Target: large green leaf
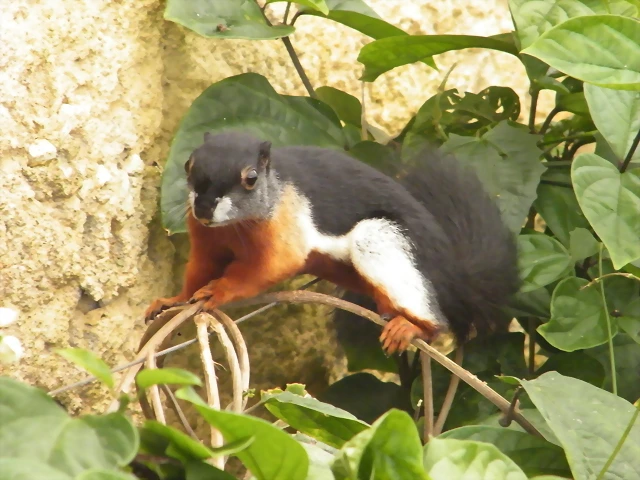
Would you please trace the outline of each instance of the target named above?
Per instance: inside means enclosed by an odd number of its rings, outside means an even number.
[[[537,136],[529,134],[525,129],[515,126],[506,120],[479,138],[462,136],[451,134],[448,141],[441,146],[444,152],[452,154],[465,163],[474,168],[488,193],[491,197],[496,199],[506,224],[513,232],[519,232],[533,202],[536,197],[536,191],[541,175],[545,168],[539,160],[541,152],[537,144]]]
[[[186,208],[187,192],[184,165],[192,151],[202,143],[204,132],[218,133],[229,130],[242,130],[272,141],[274,146],[297,145],[313,145],[336,148],[344,147],[344,137],[339,120],[331,108],[319,101],[311,98],[279,95],[262,75],[247,73],[227,78],[210,86],[194,101],[181,122],[172,143],[167,163],[163,172],[161,206],[163,224],[170,233],[185,232],[184,213]]]
[[[309,461],[306,452],[299,442],[286,433],[264,420],[251,416],[216,410],[210,407],[189,387],[184,387],[176,392],[177,397],[192,403],[205,420],[220,431],[227,443],[243,440],[249,437],[255,437],[254,441],[245,449],[235,454],[258,480],[298,480],[306,478],[309,467]]]
[[[128,418],[118,413],[99,416],[86,416],[78,418],[72,418],[49,397],[42,391],[6,377],[0,377],[0,454],[0,458],[24,459],[37,463],[46,464],[60,472],[73,476],[92,469],[115,470],[129,463],[136,454],[139,442],[137,431]]]
[[[437,437],[439,439],[454,439],[488,443],[493,445],[517,464],[527,476],[547,474],[564,475],[570,472],[563,450],[557,446],[542,439],[520,431],[493,426],[480,425],[476,426],[466,426],[447,431]]]
[[[611,147],[620,162],[625,159],[640,128],[640,91],[630,91],[609,89],[585,83],[584,91],[591,115],[596,126]],[[636,149],[631,161],[640,159],[640,149]],[[637,54],[640,55],[640,48]]]
[[[214,452],[203,444],[193,439],[184,433],[174,428],[156,421],[148,420],[145,423],[140,432],[141,438],[141,450],[149,454],[162,456],[166,455],[186,463],[191,461],[204,460],[214,457]]]
[[[560,71],[577,79],[604,87],[635,90],[640,90],[640,22],[635,19],[613,15],[592,15],[573,18],[557,25],[544,33],[522,52],[540,59]]]
[[[631,16],[635,16],[638,10],[636,5],[626,1],[578,0],[509,0],[509,7],[517,29],[517,33],[520,40],[521,48],[526,48],[542,34],[557,25],[570,18],[581,16],[612,13]]]
[[[595,285],[582,289],[588,282],[582,278],[570,277],[561,281],[556,287],[552,297],[550,321],[538,327],[537,331],[552,345],[557,348],[568,352],[597,346],[607,342],[609,337],[608,333],[606,313],[599,286]],[[617,334],[617,326],[612,318],[612,335]]]
[[[598,253],[599,249],[599,243],[588,229],[584,228],[577,228],[570,232],[570,248],[571,256],[574,262],[579,262]]]
[[[344,122],[359,127],[361,123],[362,108],[359,100],[355,97],[345,92],[330,86],[324,86],[316,89],[316,93],[319,99],[332,107],[340,119]]]
[[[524,472],[519,468],[517,464],[492,444],[466,440],[433,438],[424,448],[424,466],[432,480],[463,480],[470,478],[500,480],[526,480],[527,478]]]
[[[205,37],[210,37],[244,39],[274,39],[290,35],[296,30],[292,26],[280,25],[272,26],[268,24],[256,2],[252,0],[168,0],[164,13],[164,18],[188,28]]]
[[[332,469],[336,480],[386,478],[401,480],[428,480],[422,464],[422,451],[420,439],[414,422],[407,413],[395,409],[388,412],[374,423],[370,428],[360,433],[347,442],[336,456]]]
[[[263,393],[261,399],[266,400],[265,406],[273,415],[282,420],[295,429],[331,446],[340,447],[358,433],[370,427],[348,412],[319,401],[317,399],[299,396],[286,391],[277,394]]]
[[[522,380],[521,382],[528,395],[562,444],[575,479],[595,479],[613,451],[628,423],[635,409],[630,403],[623,399],[580,380],[550,372],[530,381]],[[640,424],[636,423],[631,430],[627,439],[604,476],[603,480],[612,480],[640,478]]]
[[[621,174],[616,167],[604,159],[592,153],[586,153],[578,156],[572,164],[572,178],[577,199],[584,214],[609,251],[614,267],[619,269],[628,263],[640,258],[640,205],[640,169],[631,170]]]
[[[362,48],[357,60],[365,65],[365,70],[360,80],[371,82],[382,74],[399,66],[413,63],[421,60],[426,57],[440,54],[449,51],[470,48],[487,48],[517,55],[517,50],[512,43],[488,37],[465,35],[415,35],[411,36],[397,36],[379,39],[366,45]]]
[[[559,279],[571,273],[573,261],[569,253],[561,243],[549,236],[542,234],[529,234],[517,236],[519,256],[519,265],[520,275],[523,280],[522,292],[532,291],[550,284]]]

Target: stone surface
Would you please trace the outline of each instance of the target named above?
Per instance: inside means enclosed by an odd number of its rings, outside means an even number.
[[[23,340],[27,355],[19,366],[0,367],[0,374],[9,374],[50,389],[84,377],[80,372],[54,354],[56,347],[77,346],[92,349],[113,366],[132,358],[143,328],[141,314],[150,299],[179,289],[180,265],[184,258],[184,239],[167,239],[156,218],[160,169],[177,126],[192,101],[214,81],[250,70],[265,75],[280,93],[305,94],[281,41],[208,40],[161,18],[164,3],[157,0],[130,2],[51,0],[12,0],[0,9],[0,268],[0,307],[14,307],[21,311],[19,321],[8,329]],[[283,307],[242,326],[252,353],[253,378],[261,388],[299,380],[320,387],[344,368],[324,308]],[[439,72],[421,64],[400,67],[384,75],[366,89],[369,121],[396,133],[434,91],[451,65],[458,62],[447,84],[475,92],[491,84],[512,86],[526,100],[527,81],[522,67],[508,54],[484,51],[464,51],[438,56]],[[397,1],[373,0],[368,2],[382,17],[413,33],[471,33],[484,35],[508,31],[511,25],[506,0],[453,2],[426,0]],[[358,50],[368,40],[355,31],[319,18],[300,17],[292,41],[314,86],[331,85],[360,97]],[[93,386],[63,397],[73,411],[83,410],[102,389]],[[274,15],[278,15],[285,4],[274,4]]]

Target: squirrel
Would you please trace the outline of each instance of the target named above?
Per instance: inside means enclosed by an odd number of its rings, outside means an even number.
[[[147,322],[166,308],[187,302],[203,301],[205,310],[257,295],[283,281],[300,274],[311,274],[371,300],[386,324],[379,338],[385,353],[404,352],[416,337],[429,342],[442,332],[451,331],[459,342],[465,342],[471,331],[492,328],[499,313],[519,287],[514,235],[506,228],[496,204],[489,198],[476,174],[433,150],[425,151],[394,178],[338,149],[303,146],[272,148],[271,142],[243,132],[232,131],[216,134],[204,133],[204,142],[192,152],[184,166],[189,190],[187,224],[191,247],[181,292],[174,297],[155,299],[144,314]]]

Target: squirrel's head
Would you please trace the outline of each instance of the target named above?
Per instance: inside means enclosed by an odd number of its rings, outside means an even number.
[[[193,152],[185,165],[189,190],[189,200],[193,216],[203,225],[214,227],[242,221],[263,219],[269,216],[278,200],[279,188],[276,176],[270,167],[270,156],[271,142],[262,141],[250,135],[234,132],[229,132],[213,135],[207,132],[204,136],[204,143]]]

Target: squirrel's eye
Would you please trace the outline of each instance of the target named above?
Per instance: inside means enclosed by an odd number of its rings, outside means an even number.
[[[247,189],[252,189],[255,185],[258,178],[258,174],[256,170],[255,169],[251,169],[247,171],[243,177],[243,182],[242,180],[243,186]]]

